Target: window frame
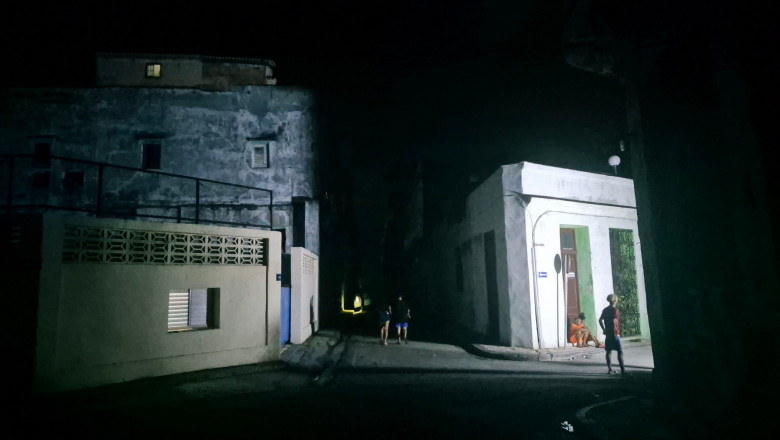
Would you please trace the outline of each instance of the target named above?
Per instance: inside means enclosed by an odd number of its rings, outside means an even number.
[[[254,169],[270,168],[270,152],[275,143],[270,140],[249,140],[250,152],[250,167]],[[263,158],[258,161],[256,151],[261,146],[264,150]]]
[[[156,62],[149,62],[145,64],[145,68],[144,77],[147,78],[157,79],[162,77],[162,63]],[[157,71],[155,73],[155,66]]]
[[[163,141],[160,139],[145,139],[140,142],[141,146],[141,152],[142,156],[141,161],[141,168],[145,170],[158,170],[158,171],[162,169],[162,151]],[[147,147],[151,147],[154,146],[158,147],[157,156],[155,159],[157,166],[156,168],[146,165],[149,161],[147,157]]]
[[[177,333],[193,331],[212,330],[219,329],[219,314],[220,292],[220,288],[191,288],[187,289],[173,289],[168,292],[167,325],[167,333]],[[186,326],[181,326],[171,327],[171,312],[172,295],[181,295],[186,292],[187,296],[186,312],[187,314],[187,322]],[[193,310],[191,306],[193,302],[193,293],[205,296],[204,300],[206,310],[203,324],[193,325]]]

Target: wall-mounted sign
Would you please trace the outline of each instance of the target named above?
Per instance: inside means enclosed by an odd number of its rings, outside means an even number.
[[[547,272],[539,272],[538,275],[539,278],[547,278]]]

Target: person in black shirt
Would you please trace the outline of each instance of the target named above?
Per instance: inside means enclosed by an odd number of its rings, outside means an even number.
[[[605,334],[606,360],[609,374],[617,373],[612,369],[611,354],[613,350],[617,351],[618,362],[621,370],[621,374],[625,374],[622,346],[620,338],[620,313],[616,306],[618,299],[617,295],[611,294],[606,297],[610,305],[603,309],[602,313],[599,319],[599,324]]]
[[[408,344],[407,336],[408,326],[408,322],[410,318],[410,309],[407,303],[403,299],[403,297],[400,293],[392,311],[397,331],[398,344],[401,344],[401,336],[403,332],[403,341]]]

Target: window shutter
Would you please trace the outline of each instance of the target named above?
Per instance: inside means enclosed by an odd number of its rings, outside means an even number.
[[[168,320],[168,330],[188,327],[189,310],[188,309],[190,293],[187,291],[174,291],[169,293]]]

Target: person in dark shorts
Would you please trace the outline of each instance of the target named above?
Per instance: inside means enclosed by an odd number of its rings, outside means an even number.
[[[606,297],[610,305],[604,308],[598,322],[605,335],[606,361],[608,369],[608,373],[613,374],[617,372],[612,369],[611,358],[611,351],[617,351],[617,356],[621,372],[621,374],[625,374],[623,354],[620,337],[620,327],[619,323],[620,317],[620,313],[616,306],[618,299],[617,295],[611,294]]]
[[[404,300],[402,295],[399,294],[394,306],[391,310],[394,318],[395,324],[397,330],[398,344],[401,344],[401,336],[403,332],[403,341],[408,344],[407,336],[408,326],[408,322],[410,318],[410,309],[408,305]]]
[[[389,305],[383,304],[379,310],[379,314],[378,321],[380,328],[380,344],[387,345],[387,340],[389,332],[389,326],[390,318],[391,314]]]

